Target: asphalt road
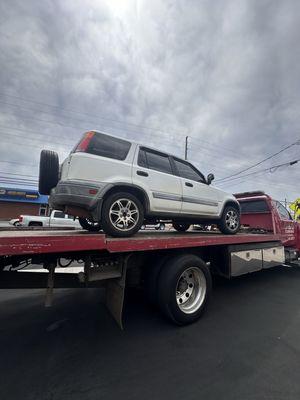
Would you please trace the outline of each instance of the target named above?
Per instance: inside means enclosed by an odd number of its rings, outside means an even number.
[[[125,400],[172,399],[227,399],[245,400],[250,399],[300,399],[300,269],[280,268],[238,278],[230,282],[223,280],[215,280],[213,297],[203,318],[194,325],[182,328],[172,326],[136,292],[131,293],[127,300],[125,318],[125,332],[119,329],[102,304],[102,293],[97,290],[56,290],[53,309],[43,308],[43,291],[0,291],[0,387],[1,399],[44,400],[120,399]]]

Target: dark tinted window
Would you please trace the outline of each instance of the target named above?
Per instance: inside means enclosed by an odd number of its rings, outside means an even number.
[[[241,208],[241,212],[242,214],[251,213],[268,212],[270,211],[267,204],[265,200],[255,200],[253,201],[241,201],[240,204]]]
[[[163,154],[150,151],[145,151],[146,155],[147,162],[148,168],[162,172],[170,174],[172,174],[172,171],[170,161],[168,156]]]
[[[182,178],[188,179],[200,182],[205,183],[205,179],[203,175],[191,166],[190,164],[177,159],[174,159],[175,164],[179,174]]]
[[[65,214],[61,211],[58,211],[54,212],[54,218],[65,218]]]
[[[143,167],[147,168],[147,163],[145,151],[140,149],[139,151],[138,160],[138,165]]]
[[[104,157],[120,160],[124,160],[128,153],[131,146],[131,143],[127,141],[121,139],[98,133],[96,133],[91,140],[87,150],[87,152],[93,154]]]

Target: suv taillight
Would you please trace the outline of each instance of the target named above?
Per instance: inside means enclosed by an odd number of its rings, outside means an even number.
[[[22,222],[23,220],[23,216],[21,214],[19,217],[19,222]]]
[[[77,146],[74,151],[75,152],[86,152],[89,145],[91,141],[95,134],[96,133],[91,131],[86,133],[85,133],[82,139]]]

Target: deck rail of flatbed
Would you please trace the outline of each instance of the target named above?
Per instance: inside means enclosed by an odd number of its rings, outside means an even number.
[[[100,233],[91,233],[84,231],[45,231],[0,231],[0,256],[35,255],[41,254],[79,252],[88,251],[107,251],[111,253],[140,251],[159,250],[179,248],[188,248],[210,246],[228,245],[282,241],[282,235],[266,234],[242,233],[234,235],[225,235],[213,232],[204,232],[206,233],[192,232],[181,233],[173,232],[143,232],[129,238],[112,238]]]

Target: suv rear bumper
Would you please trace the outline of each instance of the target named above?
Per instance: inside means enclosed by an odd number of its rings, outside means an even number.
[[[51,208],[64,210],[68,206],[78,207],[88,211],[95,217],[98,216],[97,212],[101,206],[104,193],[113,185],[105,183],[91,183],[84,181],[60,181],[56,187],[52,189],[49,199],[49,204]]]

